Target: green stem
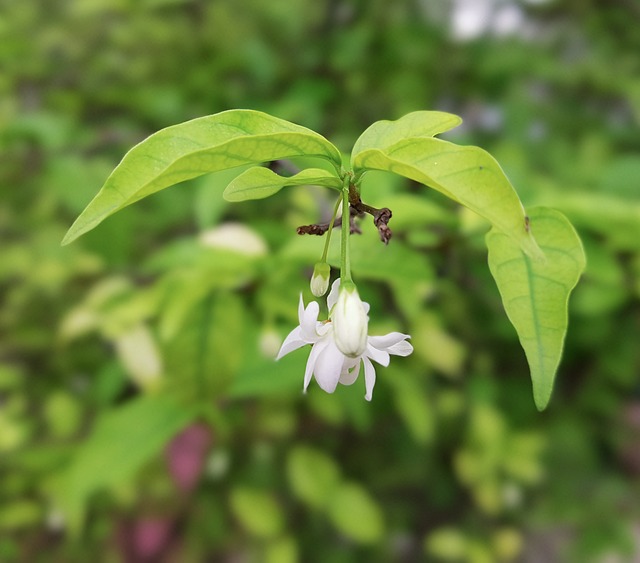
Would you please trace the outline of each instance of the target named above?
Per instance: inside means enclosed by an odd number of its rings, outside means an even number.
[[[330,221],[324,248],[321,260],[322,263],[326,262],[328,251],[335,220],[340,203],[342,200],[342,195],[337,201],[335,205],[332,217]]]
[[[352,282],[350,264],[349,242],[350,230],[350,212],[349,191],[351,177],[348,175],[344,177],[342,192],[342,216],[341,251],[341,284],[348,282]]]

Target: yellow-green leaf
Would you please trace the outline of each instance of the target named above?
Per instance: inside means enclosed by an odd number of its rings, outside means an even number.
[[[398,142],[384,150],[370,149],[359,153],[354,170],[357,175],[369,169],[390,171],[427,185],[484,217],[497,229],[512,237],[529,256],[541,259],[542,253],[527,227],[524,209],[513,187],[497,162],[489,153],[475,146],[460,146],[440,139],[417,137]]]
[[[315,185],[339,189],[341,188],[342,182],[337,175],[322,169],[309,168],[289,177],[282,177],[266,167],[253,167],[240,174],[224,190],[223,196],[227,201],[234,202],[266,198],[276,193],[286,186],[307,185]]]
[[[258,111],[248,110],[232,110],[195,119],[160,130],[131,149],[108,178],[100,191],[80,215],[64,237],[63,244],[67,244],[98,225],[107,217],[127,206],[145,197],[170,186],[205,174],[240,166],[299,156],[319,157],[329,160],[338,171],[341,165],[341,155],[334,145],[320,135],[306,128]]]
[[[561,357],[568,324],[568,298],[585,267],[586,261],[581,241],[566,217],[556,210],[541,207],[530,209],[530,225],[545,256],[545,260],[535,261],[523,254],[513,240],[494,228],[487,235],[486,239],[489,250],[489,267],[498,286],[507,315],[514,326],[525,351],[530,368],[535,402],[538,409],[543,410],[549,402],[555,376]]]
[[[362,486],[356,483],[345,482],[340,485],[331,497],[328,507],[329,517],[338,530],[347,537],[359,543],[369,544],[380,540],[384,532],[384,521],[382,512],[378,504]]]
[[[361,153],[369,149],[387,149],[402,140],[417,137],[431,137],[449,130],[461,124],[462,120],[458,115],[437,111],[417,111],[408,114],[395,121],[385,120],[375,122],[362,133],[355,143],[352,153],[352,164],[354,168],[360,167]]]

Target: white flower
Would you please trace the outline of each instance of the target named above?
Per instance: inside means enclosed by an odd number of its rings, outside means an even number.
[[[366,309],[359,296],[356,286],[351,281],[341,285],[334,283],[331,293],[328,298],[329,315],[333,325],[336,344],[340,351],[348,357],[355,358],[363,354],[367,346],[368,320],[368,305]],[[336,291],[338,295],[335,302]]]
[[[305,393],[313,375],[323,391],[334,393],[338,383],[352,385],[359,375],[361,362],[364,366],[365,386],[365,400],[371,400],[376,377],[372,360],[384,366],[389,365],[390,355],[407,356],[412,353],[413,347],[407,340],[410,336],[395,331],[384,336],[366,336],[365,348],[362,353],[354,357],[348,357],[341,352],[336,343],[333,321],[318,321],[319,307],[318,302],[311,302],[305,309],[301,295],[299,305],[299,324],[286,338],[278,354],[277,359],[307,344],[311,344],[312,348],[306,366],[303,389]],[[327,299],[329,311],[335,306],[338,298],[340,280],[336,280]],[[361,302],[366,315],[369,310],[369,304]]]

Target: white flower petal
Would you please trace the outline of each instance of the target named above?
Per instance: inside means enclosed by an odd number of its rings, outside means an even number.
[[[332,285],[331,290],[327,298],[327,306],[330,314],[337,301],[339,292],[340,282],[340,278],[337,278]]]
[[[323,390],[329,393],[334,392],[340,378],[344,357],[331,339],[328,339],[328,344],[319,355],[315,363],[314,372],[315,379]]]
[[[358,358],[354,366],[353,362],[345,363],[343,366],[341,374],[339,379],[339,383],[346,385],[350,385],[354,383],[357,379],[360,371],[361,359]]]
[[[405,341],[402,341],[389,347],[385,350],[390,354],[405,357],[409,355],[413,352],[413,347],[410,343]]]
[[[318,357],[327,346],[328,346],[330,342],[327,338],[327,340],[322,340],[313,345],[306,366],[303,386],[303,390],[306,394],[307,389],[312,377]]]
[[[403,334],[399,332],[392,332],[388,334],[383,336],[369,336],[369,343],[376,348],[380,350],[386,350],[390,347],[410,337],[410,335]]]
[[[303,300],[302,293],[300,293],[299,303],[298,307],[298,311],[299,325],[302,325],[304,319],[304,315],[305,309]]]
[[[380,350],[371,345],[370,338],[365,353],[365,357],[369,357],[378,363],[384,366],[388,366],[390,361],[390,356],[386,351]]]
[[[364,368],[365,382],[365,399],[370,402],[372,398],[373,389],[375,384],[376,378],[375,370],[373,365],[367,357],[363,357]]]
[[[311,301],[307,306],[303,313],[303,317],[300,324],[302,338],[308,342],[315,342],[319,339],[316,330],[317,322],[319,311],[319,306],[317,302]]]
[[[291,331],[282,344],[277,356],[275,360],[278,360],[285,355],[309,343],[302,339],[301,334],[301,330],[299,326]]]

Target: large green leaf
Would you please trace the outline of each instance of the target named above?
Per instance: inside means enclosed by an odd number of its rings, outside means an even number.
[[[258,111],[248,110],[230,110],[168,127],[152,135],[131,149],[111,174],[100,191],[74,223],[63,240],[63,244],[67,244],[93,228],[109,216],[130,204],[158,191],[180,182],[213,172],[249,164],[257,164],[273,160],[301,156],[321,157],[330,161],[338,171],[341,165],[341,156],[338,150],[322,136],[308,129]]]
[[[359,174],[369,169],[390,171],[417,181],[437,190],[489,220],[492,225],[512,238],[530,256],[541,259],[542,253],[528,229],[523,207],[517,194],[497,162],[489,153],[477,147],[456,145],[440,139],[417,137],[398,142],[386,150],[370,149],[359,153],[354,171]]]
[[[360,167],[362,158],[361,153],[369,149],[378,149],[385,150],[403,140],[416,137],[431,137],[449,130],[459,125],[463,121],[459,116],[445,112],[435,111],[417,111],[408,114],[395,121],[384,120],[375,122],[363,132],[354,145],[352,152],[352,166],[356,168]]]
[[[539,410],[544,409],[549,401],[557,368],[561,358],[564,340],[568,324],[568,298],[585,267],[586,261],[581,241],[570,223],[560,212],[547,208],[539,207],[530,209],[531,228],[545,255],[545,260],[536,261],[523,254],[513,240],[495,228],[488,233],[486,239],[489,250],[489,266],[498,286],[507,315],[516,329],[527,357],[531,373],[535,403]]]
[[[338,176],[322,169],[309,168],[289,177],[282,177],[266,167],[254,167],[247,170],[235,178],[224,190],[223,196],[227,201],[236,202],[257,199],[262,199],[273,195],[286,186],[305,185],[316,185],[340,189],[343,183]]]
[[[81,529],[87,499],[92,493],[102,488],[118,484],[133,476],[142,465],[159,452],[169,439],[193,419],[197,414],[196,410],[182,406],[168,397],[160,395],[148,395],[131,401],[126,405],[103,414],[85,443],[81,446],[70,464],[54,483],[54,490],[72,531],[77,532]]]

